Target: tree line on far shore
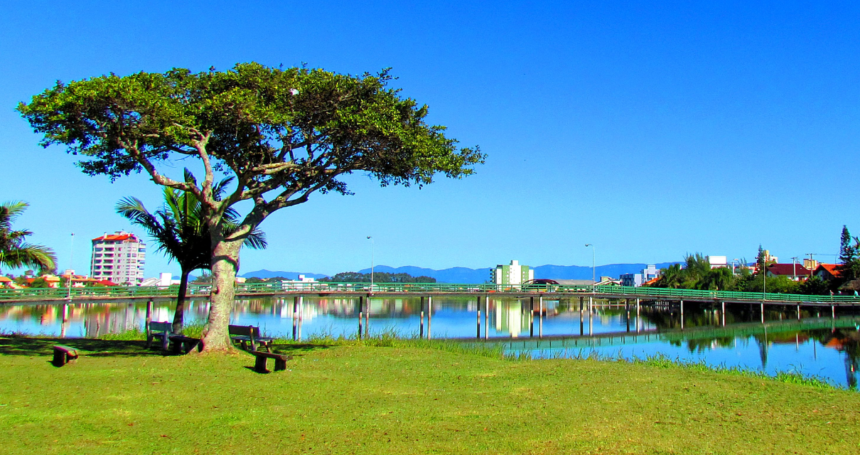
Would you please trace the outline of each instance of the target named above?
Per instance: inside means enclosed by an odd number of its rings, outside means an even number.
[[[728,267],[712,268],[708,257],[698,253],[685,256],[683,263],[661,269],[661,277],[650,287],[708,290],[780,293],[815,295],[823,295],[831,293],[849,293],[860,289],[860,239],[851,236],[847,228],[843,225],[840,250],[839,263],[836,268],[838,276],[828,281],[814,275],[802,281],[795,281],[787,276],[766,277],[765,269],[774,262],[768,261],[761,246],[758,251],[755,268],[748,267],[745,259],[736,274]]]

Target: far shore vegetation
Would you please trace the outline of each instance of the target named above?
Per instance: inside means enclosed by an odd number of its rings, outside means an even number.
[[[727,267],[711,268],[709,257],[698,253],[685,256],[683,262],[662,269],[659,279],[649,286],[653,287],[710,290],[795,294],[822,295],[830,293],[852,293],[860,289],[860,238],[851,236],[846,226],[843,226],[840,241],[840,249],[839,262],[835,269],[837,275],[826,281],[818,276],[795,280],[785,275],[766,277],[765,271],[773,262],[768,259],[760,245],[755,264],[751,268],[746,261],[742,259],[736,272]]]

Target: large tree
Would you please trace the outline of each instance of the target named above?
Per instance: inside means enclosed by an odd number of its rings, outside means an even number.
[[[156,250],[166,254],[170,260],[176,260],[181,269],[179,286],[172,330],[177,333],[181,332],[184,321],[184,312],[189,273],[198,269],[210,269],[211,238],[208,227],[203,219],[203,205],[193,193],[166,187],[163,189],[164,207],[150,214],[141,200],[133,197],[126,197],[119,201],[116,207],[117,212],[135,224],[145,229],[155,242]],[[256,228],[246,239],[243,246],[260,249],[267,247],[266,235]],[[222,225],[228,235],[237,228],[238,212],[230,207],[225,213]],[[229,177],[217,183],[213,188],[213,196],[220,200],[226,186],[232,181]],[[191,173],[185,169],[185,181],[195,181]]]
[[[232,70],[195,73],[177,68],[163,73],[139,73],[126,76],[107,75],[64,84],[60,82],[17,108],[35,131],[44,135],[41,145],[60,144],[83,159],[78,163],[85,173],[115,178],[144,171],[154,183],[192,193],[204,204],[203,217],[211,232],[211,266],[213,277],[208,329],[204,339],[206,351],[231,349],[227,328],[234,296],[234,281],[238,269],[240,248],[250,233],[275,211],[306,202],[313,192],[350,194],[343,176],[360,171],[376,178],[381,184],[422,185],[431,183],[438,172],[457,179],[470,174],[485,158],[478,148],[457,148],[457,141],[444,136],[444,127],[425,124],[428,109],[387,86],[392,79],[388,72],[355,76],[304,68],[277,69],[250,62],[236,65]],[[198,183],[170,176],[171,160],[197,158],[203,176]],[[230,235],[223,228],[225,212],[241,201],[249,201],[250,208]],[[214,197],[213,184],[220,175],[235,176],[235,185],[221,201]]]
[[[13,221],[24,212],[28,206],[26,202],[7,202],[0,204],[0,267],[18,268],[24,266],[37,267],[41,273],[54,272],[56,259],[54,252],[45,246],[27,243],[26,238],[33,233],[26,230],[13,230],[12,225]]]

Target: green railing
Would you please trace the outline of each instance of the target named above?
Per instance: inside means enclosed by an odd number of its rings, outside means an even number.
[[[759,301],[763,300],[783,302],[849,303],[860,304],[860,298],[853,296],[808,295],[722,291],[712,291],[640,287],[607,286],[521,285],[430,283],[374,283],[372,289],[370,283],[292,282],[238,283],[235,290],[237,295],[296,293],[464,293],[534,293],[597,294],[603,297],[644,297],[650,299],[664,297],[674,299],[748,301]],[[178,293],[178,286],[160,287],[119,286],[109,287],[39,288],[11,289],[0,289],[0,300],[36,300],[65,299],[71,294],[72,299],[102,298],[173,297]],[[187,292],[191,296],[209,294],[211,287],[207,285],[190,285]]]

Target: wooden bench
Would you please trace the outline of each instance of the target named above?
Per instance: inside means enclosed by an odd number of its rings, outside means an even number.
[[[292,356],[252,350],[253,351],[248,351],[256,357],[254,370],[259,373],[268,373],[267,364],[267,360],[271,358],[275,359],[274,371],[281,371],[286,370],[286,362],[292,359]]]
[[[267,352],[271,352],[271,345],[273,341],[273,338],[260,336],[259,327],[248,325],[250,326],[229,325],[228,329],[231,340],[240,342],[243,349],[247,350],[247,344],[250,343],[251,351],[257,351],[257,342],[260,346],[265,348]]]
[[[172,323],[168,322],[150,322],[147,331],[147,349],[151,346],[153,339],[160,338],[163,351],[169,351],[170,343],[173,342],[173,347],[172,352],[178,353],[189,352],[196,346],[201,350],[202,344],[200,339],[189,337],[179,334],[174,333],[172,327]]]
[[[54,345],[53,348],[53,362],[52,362],[55,366],[60,367],[68,363],[77,359],[78,355],[77,349],[72,347],[61,345]]]

